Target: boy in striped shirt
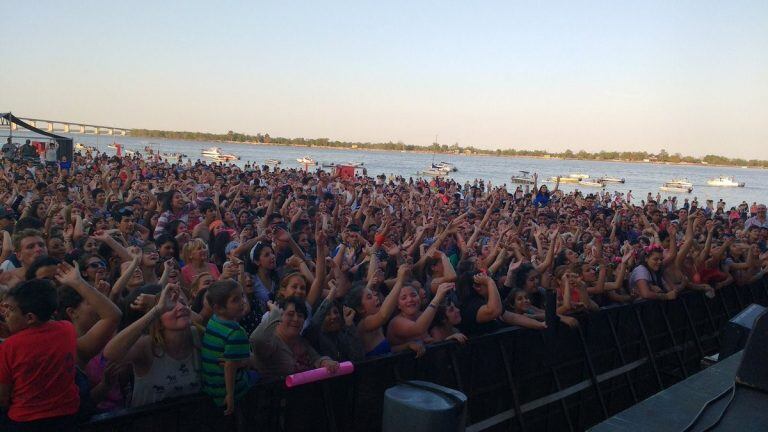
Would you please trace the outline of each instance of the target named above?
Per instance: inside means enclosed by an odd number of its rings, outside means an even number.
[[[250,366],[250,347],[247,334],[237,321],[247,313],[248,306],[241,285],[233,280],[222,280],[214,283],[208,288],[206,297],[215,314],[208,321],[202,343],[202,367],[203,389],[213,400],[216,405],[225,409],[224,414],[229,415],[234,412],[235,401],[243,396],[253,384],[252,376],[242,369]]]

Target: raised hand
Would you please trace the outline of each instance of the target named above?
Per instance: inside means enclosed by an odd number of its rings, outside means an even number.
[[[297,256],[296,255],[292,255],[291,257],[286,260],[285,264],[286,266],[294,269],[298,269],[303,262],[303,260]]]
[[[155,295],[145,294],[140,294],[130,305],[131,309],[144,312],[149,311],[153,307],[154,307],[157,301],[157,297]]]
[[[173,309],[180,295],[181,290],[179,285],[175,284],[169,283],[162,290],[155,306],[157,308],[163,313],[169,311]]]
[[[522,260],[517,260],[513,258],[510,262],[510,263],[508,267],[508,272],[513,272],[518,270],[521,266],[523,262]]]
[[[79,266],[77,262],[74,263],[74,267],[66,262],[63,262],[57,266],[56,274],[55,276],[56,280],[62,284],[67,286],[74,287],[84,283],[80,271]]]
[[[355,310],[349,307],[345,306],[343,306],[343,316],[345,323],[347,327],[354,325],[354,319],[356,314]]]
[[[448,292],[455,289],[455,283],[441,283],[438,287],[435,297],[444,297],[447,292]]]
[[[329,359],[324,359],[320,364],[321,367],[325,367],[328,371],[332,375],[336,374],[339,368],[339,363],[333,360]]]
[[[456,340],[458,343],[463,344],[467,342],[468,338],[467,336],[462,333],[454,333],[446,338],[445,340]]]
[[[477,273],[473,278],[473,282],[476,284],[481,285],[487,284],[492,280],[484,273]]]

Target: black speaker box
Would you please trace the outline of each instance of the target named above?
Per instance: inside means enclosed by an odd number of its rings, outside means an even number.
[[[761,305],[751,304],[730,320],[722,329],[720,333],[720,353],[718,361],[722,360],[743,349],[746,345],[749,336],[758,317],[764,313],[767,309]]]
[[[740,384],[755,388],[763,391],[768,392],[768,312],[763,312],[754,323],[752,330],[748,338],[737,374],[736,381]]]

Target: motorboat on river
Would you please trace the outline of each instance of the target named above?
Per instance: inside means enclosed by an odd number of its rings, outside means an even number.
[[[719,177],[711,179],[707,181],[707,185],[711,186],[722,187],[745,187],[745,182],[738,182],[734,180],[734,177],[730,176],[719,176]]]
[[[691,193],[693,190],[692,184],[684,180],[675,180],[664,183],[659,189],[664,192],[683,193]]]
[[[574,183],[572,184],[578,183],[582,180],[581,179],[577,177],[565,176],[560,176],[559,179],[559,183],[563,184],[566,183]],[[548,181],[554,183],[558,182],[558,178],[557,176],[553,176],[548,179]]]
[[[299,164],[304,165],[317,165],[317,163],[314,159],[309,156],[303,156],[305,157],[297,158],[296,160]]]
[[[201,151],[202,156],[211,157],[218,156],[222,154],[223,153],[221,149],[222,148],[216,147],[215,146],[202,150],[202,153]]]
[[[603,183],[621,183],[621,184],[625,183],[625,179],[623,178],[614,177],[606,176],[602,176],[604,177],[600,177],[597,181]]]
[[[226,154],[218,147],[210,147],[212,148],[205,149],[201,152],[203,156],[213,160],[215,162],[230,162],[236,160],[240,160],[241,157],[230,154]]]
[[[440,177],[445,176],[449,174],[449,172],[442,170],[430,167],[416,174],[420,175],[436,177]]]
[[[684,187],[691,187],[694,185],[686,178],[676,178],[666,183],[678,185]]]
[[[350,166],[356,168],[361,168],[365,165],[364,164],[363,162],[355,162],[352,161],[348,162],[341,162],[337,163],[333,162],[327,163],[323,163],[322,166],[324,168],[334,168],[340,166]]]
[[[438,169],[442,171],[451,172],[456,172],[458,171],[457,167],[453,164],[448,162],[441,161],[441,162],[432,164],[432,168]]]
[[[534,180],[529,171],[520,171],[520,175],[512,176],[511,179],[511,183],[516,184],[530,185],[534,184]]]
[[[599,181],[591,181],[586,179],[582,179],[578,184],[582,186],[589,187],[593,187],[604,188],[606,184],[602,182],[598,180]]]

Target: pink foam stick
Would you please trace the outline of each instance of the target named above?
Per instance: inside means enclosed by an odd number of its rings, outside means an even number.
[[[289,388],[309,383],[323,380],[334,377],[350,374],[354,371],[354,366],[352,362],[347,361],[339,364],[339,368],[335,374],[332,374],[324,367],[311,370],[286,376],[285,381],[285,385]]]

